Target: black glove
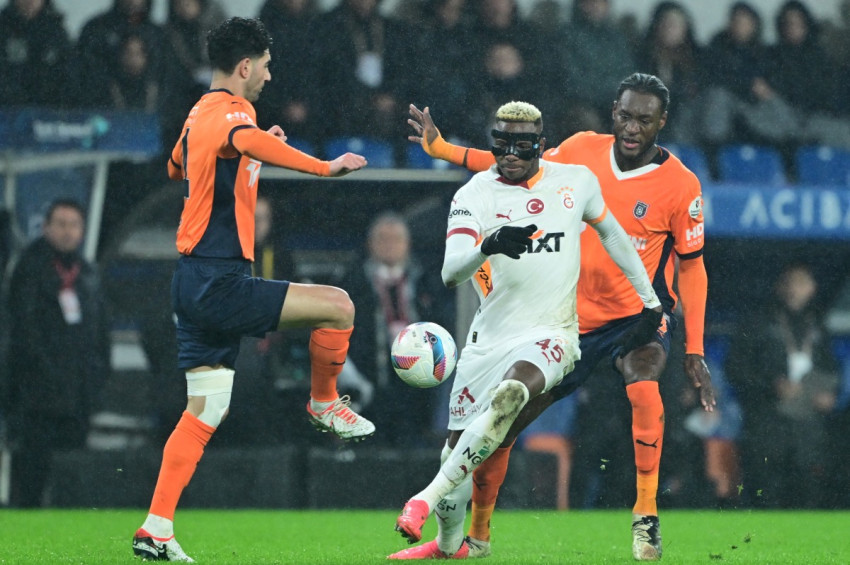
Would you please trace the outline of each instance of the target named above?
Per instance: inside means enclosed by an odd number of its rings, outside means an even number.
[[[503,254],[513,259],[519,259],[521,253],[526,250],[531,241],[530,237],[538,230],[535,224],[523,227],[509,226],[503,226],[485,238],[481,245],[481,251],[486,255]]]
[[[621,349],[619,357],[624,357],[633,350],[648,344],[652,341],[661,323],[663,314],[661,310],[650,309],[645,307],[642,311],[639,319],[630,332],[627,333],[618,340],[617,344]]]

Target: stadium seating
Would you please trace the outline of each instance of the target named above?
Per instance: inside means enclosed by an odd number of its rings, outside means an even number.
[[[701,149],[695,146],[688,145],[668,144],[662,145],[674,155],[680,159],[684,165],[694,173],[698,177],[701,182],[707,182],[711,180],[709,164],[706,156]]]
[[[333,159],[342,154],[348,152],[356,153],[364,156],[367,160],[370,168],[393,168],[395,164],[392,146],[388,143],[380,140],[364,137],[343,137],[331,139],[327,142],[324,148],[327,159]]]
[[[783,185],[787,183],[781,156],[777,150],[769,147],[750,145],[729,145],[720,149],[718,155],[718,165],[721,182],[738,183],[754,183],[772,185]]]
[[[799,182],[806,184],[831,185],[850,186],[850,152],[825,146],[809,146],[800,148],[796,154],[796,164]]]

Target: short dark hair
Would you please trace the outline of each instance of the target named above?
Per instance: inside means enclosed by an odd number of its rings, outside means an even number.
[[[59,198],[52,201],[49,205],[45,213],[44,220],[45,224],[50,222],[55,211],[59,208],[71,208],[76,210],[84,220],[86,216],[85,211],[81,204],[76,200],[69,198]]]
[[[255,18],[251,19],[236,17],[232,17],[210,31],[207,35],[207,49],[210,62],[214,69],[226,72],[232,72],[237,64],[245,58],[259,58],[271,47],[272,39],[261,20]]]
[[[660,100],[662,113],[666,112],[670,102],[670,94],[668,89],[661,79],[653,75],[645,73],[634,73],[620,83],[617,93],[617,98],[618,102],[625,91],[631,91],[648,94],[655,96]]]

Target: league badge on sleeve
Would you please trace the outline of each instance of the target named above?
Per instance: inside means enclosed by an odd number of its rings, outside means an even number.
[[[700,219],[702,215],[703,207],[703,200],[701,195],[695,198],[689,205],[688,212],[691,218],[695,220]]]

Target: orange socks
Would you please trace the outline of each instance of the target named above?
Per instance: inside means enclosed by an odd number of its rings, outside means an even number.
[[[206,445],[216,429],[204,423],[185,410],[182,416],[164,447],[161,468],[150,508],[150,513],[173,521],[176,506],[183,490],[191,480]]]
[[[513,444],[510,446],[497,448],[473,473],[472,515],[469,536],[479,540],[490,541],[490,521],[495,505],[499,490],[505,479],[510,455]]]
[[[338,376],[345,361],[349,345],[349,340],[353,327],[343,330],[324,328],[317,328],[312,331],[309,346],[311,365],[311,399],[320,402],[331,402],[338,397],[336,385]]]
[[[657,381],[641,381],[626,386],[626,391],[632,406],[632,426],[637,474],[637,499],[633,510],[634,514],[657,515],[657,505],[656,500],[658,485],[658,475],[662,448],[664,427],[664,411]]]

